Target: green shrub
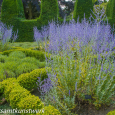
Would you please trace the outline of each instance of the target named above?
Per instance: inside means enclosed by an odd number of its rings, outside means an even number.
[[[33,70],[39,68],[34,64],[25,62],[21,64],[17,67],[16,71],[16,75],[19,76],[21,74],[31,72]]]
[[[7,58],[7,56],[0,54],[0,62],[4,63]]]
[[[14,51],[10,53],[9,56],[10,57],[14,57],[21,58],[25,58],[27,56],[21,51]]]
[[[6,77],[4,73],[4,71],[1,67],[0,70],[0,82],[4,80],[5,78],[6,80]]]
[[[10,57],[12,56],[8,57],[7,58],[5,61],[5,62],[9,62],[14,61],[12,62],[17,62],[21,63],[20,60],[20,58],[16,57]]]
[[[43,108],[44,112],[41,111],[35,115],[61,115],[61,114],[58,110],[53,107],[54,106],[48,105],[50,106],[46,106]]]
[[[39,62],[39,68],[44,68],[46,64],[46,62]]]
[[[15,73],[9,70],[4,70],[4,73],[7,79],[8,78],[16,77]]]
[[[113,4],[114,0],[109,0],[107,4],[106,13],[107,17],[112,17],[112,16],[113,10],[112,12],[113,8]]]
[[[107,115],[115,115],[115,110],[108,112]]]
[[[22,64],[23,63],[26,62],[34,64],[38,66],[39,68],[39,62],[40,64],[39,60],[38,60],[34,57],[28,57],[21,59]]]
[[[52,21],[53,18],[53,20],[58,18],[59,14],[59,11],[58,4],[57,0],[42,0],[41,3],[41,7],[40,16],[38,20],[38,23],[40,21],[42,25],[47,25],[48,23],[48,21]]]
[[[2,84],[2,82],[0,82],[0,93],[3,94],[4,90],[4,88]]]
[[[4,91],[4,95],[6,100],[9,102],[9,95],[12,90],[16,87],[20,87],[16,79],[17,78],[9,78],[5,80],[3,80],[1,84]]]
[[[24,53],[25,53],[25,55],[30,57],[34,57],[39,60],[42,61],[46,60],[45,59],[45,52],[32,50],[30,49],[25,49],[21,48],[23,49],[14,49],[6,51],[5,50],[2,54],[4,55],[8,55],[12,52],[16,51],[20,51]],[[24,55],[23,59],[25,57]],[[19,54],[18,53],[18,55],[19,55]],[[18,56],[17,55],[17,57],[18,57]]]
[[[14,20],[15,20],[16,17],[25,18],[24,12],[23,5],[21,0],[13,0],[11,1],[7,0],[3,0],[2,4],[1,15],[1,21],[7,24],[7,25],[11,25],[9,24],[13,25],[16,24]]]
[[[31,90],[36,87],[37,87],[36,83],[38,79],[37,77],[41,77],[41,80],[45,80],[43,79],[48,78],[47,73],[48,70],[49,72],[50,68],[43,68],[41,69],[36,69],[29,73],[25,73],[20,75],[17,79],[20,85],[29,90]]]
[[[93,5],[92,0],[87,0],[87,2],[84,0],[76,0],[75,5],[73,16],[73,17],[77,23],[78,15],[79,17],[80,23],[83,18],[84,20],[84,14],[85,12],[85,16],[86,20],[89,20],[90,14],[92,14],[91,9],[93,12]]]
[[[44,105],[39,98],[40,97],[35,96],[30,94],[31,95],[27,95],[29,96],[22,98],[24,99],[21,99],[17,105],[18,105],[18,108],[27,110],[28,109],[35,110],[39,110],[43,108],[44,106]],[[25,115],[23,112],[22,115]]]
[[[17,65],[18,66],[20,62],[18,61],[19,62],[13,61],[9,62],[4,63],[3,69],[6,70],[10,70],[14,72],[15,73],[17,69]]]
[[[17,104],[20,100],[26,97],[31,93],[25,89],[21,87],[15,87],[11,92],[9,95],[10,105],[12,108],[17,108],[18,107]]]
[[[45,59],[45,57],[44,52],[40,51],[38,51],[27,49],[23,49],[25,50],[20,50],[26,54],[26,56],[35,57],[35,58],[41,60],[39,61],[44,61]]]

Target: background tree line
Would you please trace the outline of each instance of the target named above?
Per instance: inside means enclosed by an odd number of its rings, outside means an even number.
[[[22,0],[24,9],[24,11],[26,19],[35,19],[35,18],[39,17],[40,13],[40,8],[41,0]],[[76,0],[68,1],[62,0],[58,0],[59,14],[60,17],[63,18],[64,18],[65,15],[68,16],[74,11],[74,5]],[[99,4],[98,0],[92,0],[93,4],[98,5]],[[62,9],[61,6],[62,5],[66,6],[65,7],[65,9]],[[3,0],[0,0],[0,5],[2,5]],[[103,1],[106,2],[106,0]]]

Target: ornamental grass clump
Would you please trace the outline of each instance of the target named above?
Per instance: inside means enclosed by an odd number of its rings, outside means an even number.
[[[48,45],[46,40],[45,48],[46,52],[50,52],[52,54],[50,59],[50,57],[46,59],[47,63],[47,66],[51,66],[52,70],[51,72],[50,79],[54,84],[50,91],[46,89],[48,92],[46,96],[45,94],[45,99],[43,100],[46,105],[52,105],[62,113],[65,114],[72,114],[72,112],[78,104],[78,100],[76,103],[76,96],[80,103],[80,101],[87,101],[88,99],[88,102],[94,104],[98,109],[102,104],[109,105],[112,103],[115,103],[113,100],[112,102],[112,97],[115,97],[115,64],[114,55],[111,57],[111,53],[115,51],[114,47],[115,45],[115,40],[112,34],[111,33],[111,29],[107,22],[107,24],[103,25],[102,21],[96,20],[95,19],[94,24],[92,24],[90,19],[90,23],[84,19],[81,23],[77,22],[76,24],[74,20],[73,20],[68,24],[58,25],[54,25],[54,23],[50,23],[49,26]],[[88,95],[92,98],[87,99],[87,95]],[[55,74],[57,79],[53,79]],[[61,58],[61,63],[60,60],[60,56]],[[97,13],[97,17],[98,19],[98,15]],[[103,12],[100,13],[103,14]],[[53,60],[51,60],[52,57]]]

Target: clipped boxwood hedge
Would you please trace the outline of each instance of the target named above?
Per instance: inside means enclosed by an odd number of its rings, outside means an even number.
[[[107,115],[115,115],[115,110],[108,112]]]
[[[47,70],[48,70],[49,72],[50,68],[42,68],[40,69],[36,69],[29,73],[25,73],[20,75],[17,79],[17,81],[18,81],[20,85],[29,90],[33,90],[32,89],[37,87],[36,83],[39,76],[40,78],[41,76],[41,80],[45,80],[43,79],[48,78],[47,73],[46,69]]]

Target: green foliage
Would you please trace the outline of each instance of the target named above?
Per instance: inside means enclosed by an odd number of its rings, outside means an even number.
[[[25,62],[23,63],[18,66],[17,67],[16,72],[16,76],[20,76],[19,75],[24,73],[31,72],[33,70],[39,68],[37,66],[33,64],[28,62]]]
[[[8,62],[4,63],[3,69],[6,70],[10,70],[14,72],[15,73],[20,62],[12,61],[10,62]]]
[[[115,110],[108,112],[107,115],[115,115]]]
[[[21,87],[15,87],[11,92],[9,95],[10,104],[12,108],[17,108],[17,106],[18,108],[17,103],[19,103],[19,101],[25,97],[26,97],[31,93],[25,89]]]
[[[4,63],[7,59],[7,56],[0,54],[0,62]]]
[[[42,27],[40,25],[42,24],[38,23],[37,24],[37,19],[29,20],[17,18],[17,23],[19,24],[15,27],[18,28],[18,37],[16,41],[17,42],[33,42],[34,40],[34,34],[33,27],[38,26]]]
[[[86,18],[86,20],[89,20],[90,14],[92,14],[91,10],[93,11],[93,3],[92,3],[92,0],[89,0],[87,2],[85,0],[76,0],[76,2],[75,1],[74,14],[73,14],[73,17],[75,19],[75,21],[77,21],[79,15],[79,20],[80,20],[80,23],[82,19],[84,19],[84,13],[85,13],[85,18]],[[90,9],[91,9],[91,10]]]
[[[25,55],[30,57],[34,57],[39,60],[42,61],[46,60],[45,59],[45,52],[39,51],[28,49],[10,49],[12,50],[5,51],[1,54],[5,55],[9,55],[11,52],[16,51],[22,51]],[[18,55],[19,55],[19,54],[18,53]],[[24,55],[24,57],[25,57],[25,56]]]
[[[44,68],[46,64],[46,62],[39,62],[39,68]]]
[[[39,67],[40,63],[41,62],[34,57],[26,57],[20,60],[22,63],[26,62],[34,64]]]
[[[6,78],[9,78],[16,77],[15,73],[9,70],[4,70],[4,76],[5,74]]]
[[[11,49],[10,45],[9,47],[9,42],[6,42],[4,45],[0,40],[0,52],[5,51]]]
[[[24,13],[23,5],[21,0],[11,0],[13,1],[7,0],[3,0],[2,4],[1,15],[1,21],[9,25],[11,24],[12,25],[16,24],[15,23],[15,21],[14,21],[16,17],[18,17],[25,18]]]
[[[21,58],[25,58],[26,56],[23,52],[19,51],[14,51],[10,53],[9,56],[10,57],[14,57]]]
[[[39,61],[44,61],[45,59],[45,53],[41,51],[37,51],[28,49],[23,49],[25,50],[21,50],[27,55],[25,56],[36,57],[34,58],[41,60]]]
[[[3,83],[1,84],[4,91],[4,95],[6,100],[9,101],[9,95],[12,90],[16,87],[20,87],[16,79],[14,78],[9,78],[7,79],[1,82]]]
[[[113,4],[112,15],[112,19],[115,23],[115,0],[113,0]]]
[[[43,79],[47,78],[47,74],[46,70],[48,70],[48,68],[44,69],[46,68],[41,68],[43,69],[38,69],[31,71],[33,72],[21,74],[17,79],[20,85],[29,90],[31,90],[33,88],[37,87],[36,83],[38,78],[36,77],[41,77],[41,80],[45,80]]]
[[[20,60],[21,59],[17,57],[13,57],[9,56],[11,57],[7,57],[5,61],[6,62],[12,62],[13,61],[14,63],[14,60],[17,64],[17,62],[21,63]]]
[[[114,4],[114,0],[109,0],[107,4],[106,13],[107,17],[112,17]]]
[[[53,20],[58,18],[59,14],[59,11],[58,4],[57,0],[42,0],[41,3],[41,8],[39,20],[41,23],[41,24],[46,25],[48,24],[48,21],[52,21],[53,18]]]
[[[37,115],[61,115],[61,114],[58,110],[53,107],[54,106],[48,105],[50,106],[45,106],[43,110],[44,110],[43,114],[42,111],[36,114]]]
[[[34,110],[38,110],[39,108],[39,110],[43,108],[44,106],[44,105],[39,98],[40,97],[35,96],[30,94],[30,95],[27,96],[22,99],[21,98],[21,102],[20,100],[18,104],[17,104],[20,109],[25,109],[25,110],[29,109]],[[26,113],[25,114],[23,113],[22,115],[25,115]]]
[[[4,75],[4,71],[1,67],[0,70],[0,82],[4,80],[2,79],[6,79],[6,76]]]

